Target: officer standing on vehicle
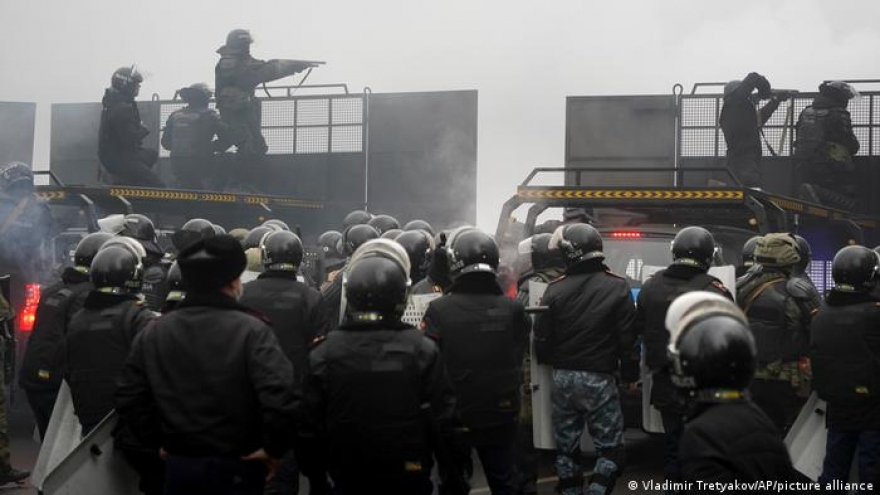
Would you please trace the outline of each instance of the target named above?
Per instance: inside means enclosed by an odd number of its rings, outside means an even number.
[[[496,279],[499,257],[497,245],[489,235],[473,227],[464,227],[451,234],[447,253],[453,282],[445,295],[431,302],[424,316],[422,327],[426,335],[437,342],[455,389],[464,424],[469,432],[469,442],[479,456],[491,493],[495,495],[516,493],[516,437],[522,379],[522,363],[531,325],[521,303],[505,296]],[[456,482],[449,473],[441,473],[444,484]]]
[[[98,155],[106,175],[103,179],[104,183],[151,187],[163,187],[164,185],[153,169],[158,157],[157,150],[144,148],[142,144],[144,138],[149,134],[149,130],[143,126],[135,98],[139,93],[143,77],[133,66],[115,70],[111,80],[111,87],[106,89],[102,102],[103,107],[99,130]]]
[[[205,189],[208,184],[204,179],[216,172],[213,162],[214,154],[223,152],[231,146],[218,112],[208,107],[210,99],[213,93],[205,83],[197,83],[185,88],[180,89],[178,93],[187,106],[171,113],[167,119],[161,142],[162,146],[170,152],[171,167],[177,181],[177,187],[185,189]]]
[[[154,311],[160,311],[163,306],[168,292],[167,281],[167,274],[171,261],[166,258],[165,254],[159,245],[153,222],[146,216],[139,214],[129,214],[124,217],[123,227],[119,235],[137,240],[144,247],[147,256],[144,260],[144,268],[142,292],[144,295],[147,306]]]
[[[727,166],[744,187],[757,188],[761,187],[761,172],[760,165],[763,153],[761,142],[761,129],[787,95],[772,94],[770,82],[759,73],[751,72],[741,81],[735,80],[726,84],[724,88],[723,104],[720,117],[720,124],[727,146]],[[751,94],[757,89],[758,98],[771,100],[758,110]]]
[[[688,493],[710,493],[695,483],[750,483],[770,480],[780,482],[795,481],[797,477],[788,453],[776,427],[766,414],[749,399],[748,388],[756,367],[756,347],[744,315],[729,299],[714,293],[704,292],[690,292],[674,301],[667,312],[666,326],[670,334],[669,352],[672,361],[673,381],[689,398],[691,405],[680,445],[680,453],[683,481],[692,485],[680,491]]]
[[[308,382],[306,398],[312,425],[319,433],[315,443],[326,447],[329,471],[339,494],[379,493],[393,495],[428,495],[434,491],[431,480],[432,454],[440,461],[441,470],[453,478],[462,479],[467,454],[461,451],[460,427],[453,390],[436,345],[413,327],[401,321],[407,298],[409,266],[406,253],[392,241],[372,240],[360,247],[347,268],[346,298],[351,308],[350,316],[338,330],[329,334],[313,348],[309,356],[311,373]],[[449,490],[440,493],[467,494],[467,484]]]
[[[819,94],[810,105],[801,112],[796,127],[796,139],[794,143],[794,155],[799,173],[798,179],[802,184],[799,191],[801,198],[812,202],[846,210],[854,211],[857,205],[855,197],[858,189],[853,158],[859,152],[860,144],[853,131],[850,113],[847,109],[849,100],[860,95],[850,84],[839,81],[822,82],[819,88]]]
[[[584,485],[580,454],[580,440],[586,424],[596,448],[597,460],[586,493],[599,495],[611,493],[625,463],[625,451],[623,437],[623,421],[616,374],[620,369],[620,361],[631,352],[633,345],[632,329],[636,310],[626,279],[611,273],[604,263],[603,243],[599,232],[590,225],[578,223],[560,226],[553,235],[549,248],[563,252],[567,266],[566,273],[549,285],[542,299],[547,311],[538,315],[534,332],[535,350],[538,361],[553,367],[554,388],[552,394],[554,434],[557,446],[556,470],[559,480],[557,491],[563,495],[580,495]]]
[[[297,386],[302,386],[308,367],[308,345],[319,335],[327,335],[330,326],[320,292],[310,288],[297,280],[297,271],[303,260],[303,247],[298,235],[287,231],[267,233],[261,244],[264,272],[255,280],[244,284],[240,303],[257,310],[268,318],[283,351],[293,365]],[[298,492],[299,476],[293,450],[283,457],[277,477],[268,483],[266,493],[279,494],[294,494]]]
[[[878,257],[874,252],[864,246],[848,246],[839,251],[832,262],[833,287],[812,323],[810,351],[814,387],[820,398],[827,402],[826,421],[828,432],[823,470],[819,480],[823,486],[835,480],[843,482],[848,481],[852,460],[858,450],[859,480],[865,482],[873,480],[880,466],[880,305],[870,296],[877,284]]]
[[[107,233],[97,232],[86,236],[76,246],[73,258],[73,266],[65,268],[61,276],[61,281],[41,291],[41,297],[36,312],[34,325],[28,341],[19,376],[19,384],[26,393],[30,405],[40,434],[40,439],[44,439],[62,379],[64,360],[64,343],[71,318],[81,308],[86,297],[93,287],[90,281],[89,270],[93,259],[101,247],[112,235]]]
[[[135,340],[116,395],[118,411],[142,440],[151,444],[164,455],[167,476],[164,495],[190,495],[196,493],[224,495],[262,495],[267,475],[273,475],[278,461],[290,448],[300,400],[291,363],[283,353],[271,328],[252,311],[236,302],[242,291],[239,278],[247,263],[240,243],[231,236],[221,235],[200,240],[180,253],[178,261],[188,288],[186,299],[174,310],[156,321]]]
[[[158,315],[145,307],[139,298],[144,270],[141,254],[127,244],[105,244],[95,256],[88,273],[93,287],[84,300],[82,309],[71,318],[65,342],[65,373],[70,389],[73,404],[85,437],[115,408],[114,393],[131,345],[132,340]],[[134,440],[130,432],[124,425],[116,437],[117,445],[141,477],[140,489],[147,495],[162,494],[162,465],[157,453]]]
[[[801,260],[796,239],[789,233],[772,233],[764,236],[758,242],[755,253],[755,258],[760,267],[749,272],[737,281],[737,302],[746,315],[757,346],[758,358],[757,370],[750,389],[753,399],[767,414],[783,433],[789,430],[809,393],[808,375],[805,365],[809,342],[809,328],[811,320],[821,303],[820,296],[810,284],[803,280],[792,276],[794,266]]]
[[[682,294],[694,291],[706,291],[720,295],[732,301],[733,297],[720,280],[708,273],[716,250],[716,245],[712,234],[702,227],[693,226],[682,229],[675,237],[672,244],[672,264],[667,268],[656,273],[644,282],[638,297],[635,331],[642,333],[646,363],[652,375],[651,404],[661,413],[665,437],[665,451],[664,474],[667,481],[681,482],[681,469],[678,453],[679,440],[684,429],[685,399],[672,383],[670,362],[667,353],[669,342],[669,333],[666,328],[665,321],[670,304]]]
[[[269,149],[261,133],[261,106],[255,95],[255,89],[260,84],[272,81],[298,73],[316,66],[312,63],[295,60],[285,60],[277,59],[266,61],[256,59],[250,55],[250,46],[253,41],[249,31],[242,29],[235,29],[228,34],[225,45],[216,50],[221,57],[215,68],[217,107],[223,122],[228,128],[230,141],[237,147],[239,166],[243,169],[237,174],[242,178],[251,177],[262,158]]]

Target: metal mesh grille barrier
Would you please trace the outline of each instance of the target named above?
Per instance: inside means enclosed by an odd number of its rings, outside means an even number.
[[[721,95],[683,95],[681,99],[679,126],[680,157],[722,157],[726,155],[726,145],[719,123],[722,100]],[[766,142],[762,140],[765,156],[770,156],[767,142],[779,156],[791,156],[792,145],[796,137],[794,127],[802,110],[812,103],[814,95],[803,95],[782,103],[763,127]],[[848,108],[852,117],[853,130],[860,143],[860,150],[858,156],[880,156],[880,94],[863,93],[861,97],[850,101]],[[789,105],[793,105],[793,109],[789,110]]]
[[[358,153],[363,151],[364,127],[364,105],[362,96],[340,95],[261,99],[261,121],[262,133],[268,146],[268,154]],[[164,132],[165,123],[172,112],[184,107],[185,103],[178,101],[161,102],[160,111],[161,132]],[[161,157],[168,157],[168,151],[160,149]],[[210,106],[215,108],[213,101]]]

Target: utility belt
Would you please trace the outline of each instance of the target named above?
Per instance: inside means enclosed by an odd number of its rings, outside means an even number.
[[[788,382],[799,395],[805,397],[809,395],[811,390],[811,375],[808,364],[806,360],[787,362],[776,361],[757,367],[754,377],[755,379]]]

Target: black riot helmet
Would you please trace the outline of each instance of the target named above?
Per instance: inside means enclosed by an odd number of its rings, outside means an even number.
[[[398,221],[393,217],[389,215],[381,214],[373,217],[368,223],[370,225],[374,227],[380,234],[380,235],[389,230],[396,229],[400,229],[400,225]]]
[[[427,231],[421,230],[411,230],[402,233],[394,240],[403,247],[407,254],[411,264],[410,277],[413,284],[418,282],[425,278],[430,265],[435,244],[432,236]]]
[[[149,254],[160,257],[164,254],[161,248],[159,247],[155,229],[153,222],[146,216],[139,214],[128,214],[124,216],[123,227],[119,234],[120,235],[138,240]]]
[[[84,237],[76,246],[73,259],[75,269],[86,274],[94,258],[104,244],[114,236],[104,232],[95,232]]]
[[[859,96],[859,92],[849,84],[841,81],[826,81],[821,83],[818,89],[821,94],[833,100],[841,106],[846,107],[849,100]]]
[[[811,262],[812,256],[812,251],[809,242],[803,237],[799,235],[794,235],[797,245],[798,251],[800,255],[800,261],[795,264],[793,273],[797,274],[804,273]]]
[[[166,297],[166,301],[178,302],[184,300],[186,293],[186,289],[184,285],[183,277],[178,262],[174,261],[169,268],[166,278],[169,291]]]
[[[143,81],[143,77],[140,72],[135,68],[137,67],[133,65],[128,67],[121,67],[114,72],[111,79],[111,87],[121,93],[134,97],[138,95],[141,85]]]
[[[592,226],[583,222],[559,226],[552,236],[548,246],[552,250],[558,249],[563,255],[567,265],[571,266],[580,262],[593,259],[604,259],[602,235]]]
[[[536,234],[531,237],[531,258],[532,266],[535,271],[544,270],[552,268],[564,268],[565,261],[560,250],[550,250],[549,245],[553,234],[547,233]]]
[[[200,218],[193,218],[184,223],[180,229],[171,236],[172,242],[174,246],[178,251],[182,251],[199,240],[217,235],[214,225],[208,220]]]
[[[342,242],[342,235],[339,231],[331,230],[321,234],[318,239],[318,245],[323,253],[325,262],[325,266],[334,266],[345,259],[345,255],[339,249]]]
[[[423,230],[427,232],[432,236],[436,233],[433,228],[427,221],[419,219],[415,219],[408,222],[404,225],[403,230],[406,231],[419,230]]]
[[[378,239],[380,236],[379,232],[372,226],[364,224],[357,224],[348,228],[343,232],[341,242],[341,250],[346,256],[350,256],[362,245],[368,241],[374,239]]]
[[[5,192],[14,196],[19,195],[16,193],[23,193],[28,194],[32,192],[34,188],[33,172],[29,166],[23,162],[18,161],[14,161],[5,165],[0,173],[0,187]]]
[[[387,320],[399,321],[406,307],[407,296],[410,283],[409,277],[410,265],[407,254],[401,246],[393,241],[382,239],[368,241],[359,247],[352,257],[346,270],[344,284],[347,303],[351,309],[349,321],[362,322],[371,322]]]
[[[90,269],[90,279],[95,289],[101,292],[116,293],[135,293],[140,292],[143,278],[144,267],[141,261],[133,251],[121,245],[111,245],[100,249],[93,259]]]
[[[362,224],[368,224],[372,218],[371,214],[365,211],[361,210],[354,210],[346,215],[343,221],[343,229],[346,229],[352,226]]]
[[[401,229],[391,229],[386,231],[381,234],[380,238],[392,240],[394,240],[405,231]]]
[[[263,237],[269,233],[277,231],[273,227],[267,226],[259,226],[250,230],[244,242],[243,247],[245,250],[253,248],[259,248]]]
[[[722,394],[715,398],[724,399],[723,391],[740,392],[747,388],[755,372],[757,361],[756,345],[745,316],[735,303],[717,294],[703,291],[695,291],[678,297],[671,305],[665,321],[670,334],[670,343],[668,349],[672,364],[674,385],[692,391],[716,391]],[[742,394],[738,394],[733,398],[739,398]]]
[[[759,239],[762,237],[760,236],[753,236],[745,242],[742,248],[742,253],[741,257],[742,261],[742,266],[747,267],[752,267],[755,263],[755,253]]]
[[[835,256],[832,262],[832,276],[835,284],[833,290],[841,292],[862,292],[869,291],[875,287],[878,267],[878,254],[864,246],[847,246],[840,250]]]
[[[453,279],[472,273],[495,273],[498,267],[500,257],[497,245],[491,236],[473,227],[463,227],[453,232],[449,241],[448,255],[450,273]]]
[[[691,266],[706,270],[711,266],[716,249],[714,238],[709,231],[701,227],[695,226],[691,226],[685,228],[678,232],[672,243],[672,249],[673,264]]]
[[[296,271],[302,262],[303,256],[303,246],[299,237],[294,233],[287,231],[272,232],[263,237],[261,244],[262,258],[262,262],[266,270],[292,271]]]
[[[262,225],[272,227],[277,230],[290,231],[288,224],[278,219],[270,219],[265,221]]]
[[[213,224],[213,228],[215,233],[215,235],[223,235],[227,234],[227,233],[226,229],[222,226],[218,224]]]
[[[242,50],[246,51],[253,42],[253,39],[249,31],[244,29],[234,29],[227,34],[225,47],[236,50]]]
[[[182,100],[190,104],[198,106],[207,106],[214,93],[206,83],[196,83],[184,88],[181,88],[178,92]]]

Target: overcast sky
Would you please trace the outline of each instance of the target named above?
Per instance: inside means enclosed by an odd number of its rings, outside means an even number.
[[[880,3],[876,0],[641,0],[591,1],[383,0],[322,1],[266,0],[157,0],[136,2],[121,0],[0,0],[0,31],[4,39],[0,54],[0,100],[40,102],[38,136],[45,138],[50,102],[98,101],[116,67],[136,63],[148,77],[141,92],[170,97],[177,88],[199,80],[212,84],[216,51],[231,28],[249,28],[257,39],[252,51],[258,58],[292,58],[326,60],[328,65],[313,72],[309,83],[347,82],[355,91],[369,85],[375,92],[475,89],[479,91],[478,226],[494,229],[501,203],[515,191],[515,185],[535,166],[563,166],[564,151],[564,105],[566,96],[612,94],[668,94],[676,81],[688,88],[695,82],[736,79],[753,70],[765,74],[775,86],[813,91],[821,79],[880,77]],[[48,165],[47,146],[37,144],[35,168]]]

